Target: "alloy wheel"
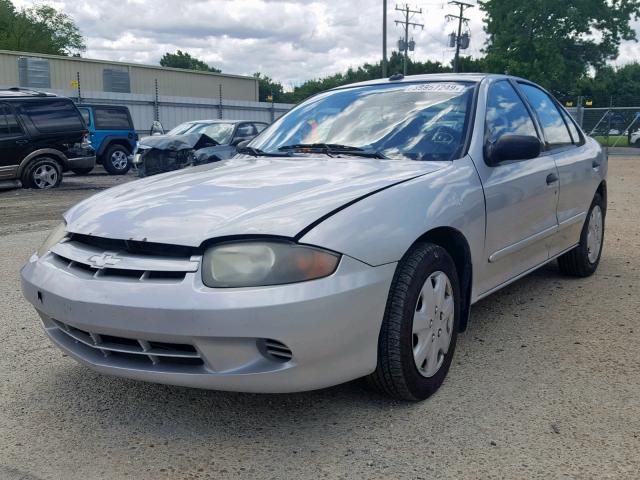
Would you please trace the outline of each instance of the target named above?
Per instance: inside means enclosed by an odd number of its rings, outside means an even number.
[[[38,189],[48,189],[52,188],[57,184],[58,178],[58,172],[53,166],[45,164],[46,165],[41,165],[36,168],[32,176],[33,182]]]
[[[128,161],[128,156],[123,150],[117,150],[111,154],[111,162],[115,169],[119,170],[123,170],[127,167]]]

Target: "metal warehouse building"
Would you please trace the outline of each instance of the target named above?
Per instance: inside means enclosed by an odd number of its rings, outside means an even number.
[[[129,107],[136,127],[141,132],[146,131],[154,120],[160,120],[167,129],[187,120],[219,118],[249,120],[272,121],[289,109],[291,105],[259,102],[258,80],[252,77],[204,72],[138,64],[0,50],[0,88],[20,87],[51,92],[73,98],[78,102],[125,105]]]
[[[218,99],[222,89],[222,99],[234,100],[258,101],[258,80],[252,77],[185,70],[153,66],[70,57],[16,52],[0,50],[0,86],[16,86],[37,89],[49,89],[65,91],[68,96],[77,96],[78,80],[82,91],[145,94],[154,94],[156,80],[159,89],[163,95]]]

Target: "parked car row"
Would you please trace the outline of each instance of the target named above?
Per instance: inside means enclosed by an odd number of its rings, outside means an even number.
[[[141,177],[195,165],[231,158],[240,142],[250,140],[267,127],[265,122],[206,120],[187,122],[178,126],[164,135],[152,135],[139,141],[129,110],[123,106],[85,104],[75,105],[71,99],[28,89],[13,88],[0,91],[0,187],[15,186],[42,189],[54,188],[61,184],[63,172],[71,171],[78,175],[85,175],[91,172],[96,164],[101,164],[110,175],[124,175],[135,165]],[[158,125],[154,131],[162,128]]]

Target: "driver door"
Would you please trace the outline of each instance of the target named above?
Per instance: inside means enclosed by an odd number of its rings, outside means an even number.
[[[556,213],[558,198],[558,173],[553,157],[544,151],[539,157],[526,160],[504,161],[492,167],[485,162],[477,162],[484,189],[486,209],[486,226],[484,272],[479,290],[484,294],[548,260],[551,239],[558,226]],[[489,86],[487,97],[485,125],[485,142],[492,142],[506,134],[535,136],[539,138],[538,128],[530,111],[509,80],[498,80]]]

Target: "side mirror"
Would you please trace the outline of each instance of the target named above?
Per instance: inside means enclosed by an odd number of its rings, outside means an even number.
[[[504,135],[494,142],[488,142],[485,146],[485,159],[487,164],[491,166],[497,165],[501,162],[511,160],[523,160],[535,158],[540,155],[542,148],[541,142],[538,138],[533,136],[511,135]]]
[[[238,137],[234,139],[233,139],[231,143],[231,145],[238,147],[241,143],[245,142],[249,143],[250,139],[246,137]]]
[[[243,139],[241,137],[237,143],[234,142],[234,147],[235,145],[236,149],[241,149],[247,146],[250,142],[250,140],[248,139]]]

